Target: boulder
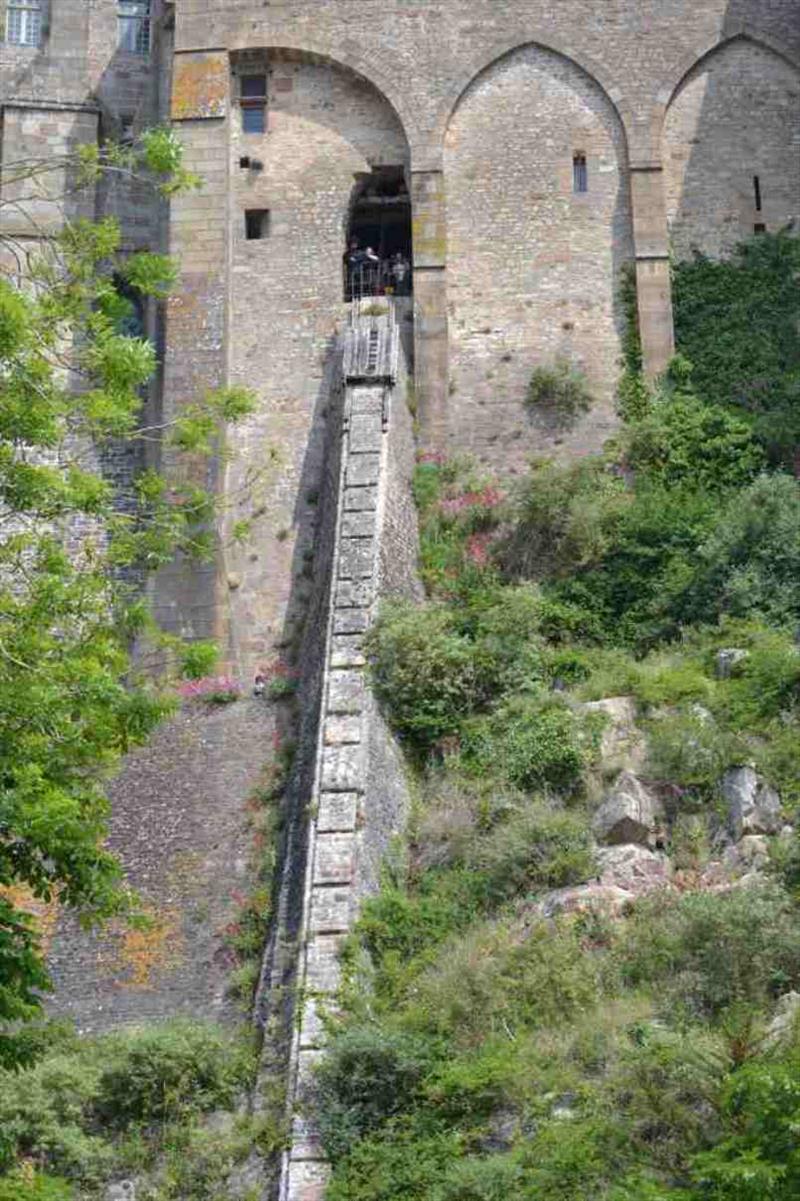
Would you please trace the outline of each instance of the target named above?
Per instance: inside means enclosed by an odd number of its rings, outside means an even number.
[[[596,852],[599,880],[602,885],[618,887],[637,896],[668,885],[672,875],[672,865],[667,855],[649,850],[637,844],[622,844],[600,848]]]
[[[740,648],[726,648],[720,650],[717,654],[715,660],[715,672],[717,679],[724,680],[730,678],[734,666],[749,656],[747,650]]]
[[[728,822],[734,838],[737,842],[745,835],[758,834],[778,834],[783,826],[780,797],[756,772],[750,764],[729,769],[724,775],[721,785],[721,790],[728,807]]]
[[[637,711],[634,697],[620,696],[587,703],[581,707],[585,713],[600,713],[607,719],[601,736],[600,751],[601,762],[605,769],[636,771],[643,765],[646,754],[646,744],[643,734],[636,724]]]
[[[627,903],[634,900],[634,893],[617,887],[595,883],[556,890],[544,897],[539,906],[542,915],[549,918],[561,914],[603,913],[610,916],[620,913]]]
[[[723,864],[727,872],[738,875],[763,869],[769,861],[769,851],[767,838],[763,835],[746,835],[737,843],[727,848],[723,856]]]
[[[769,1045],[774,1045],[788,1040],[792,1037],[796,1023],[800,1014],[800,993],[791,991],[779,998],[775,1015],[767,1030],[765,1042]]]
[[[599,842],[611,845],[634,843],[646,845],[655,834],[663,812],[660,800],[631,772],[625,771],[619,775],[611,791],[595,815],[593,826],[595,835]]]
[[[131,1180],[123,1180],[123,1181],[111,1184],[107,1186],[106,1195],[106,1201],[135,1201],[136,1195],[136,1190],[135,1183]]]

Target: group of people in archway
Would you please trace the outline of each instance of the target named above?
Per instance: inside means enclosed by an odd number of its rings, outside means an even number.
[[[350,300],[366,297],[390,295],[410,296],[412,288],[412,269],[408,258],[399,250],[388,257],[382,257],[371,247],[362,248],[358,240],[352,238],[344,259],[346,300]]]

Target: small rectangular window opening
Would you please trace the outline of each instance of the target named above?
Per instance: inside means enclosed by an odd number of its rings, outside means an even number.
[[[6,39],[9,44],[28,46],[39,46],[42,38],[42,9],[41,0],[8,0],[6,15]]]
[[[754,223],[754,234],[764,234],[767,232],[765,223]]]
[[[586,155],[580,152],[576,152],[573,157],[573,190],[575,194],[582,194],[588,192],[588,172]]]
[[[242,113],[242,130],[246,133],[265,133],[266,127],[267,80],[266,74],[242,75],[240,86],[240,102]]]
[[[120,133],[119,137],[120,143],[124,146],[132,146],[135,140],[135,119],[134,114],[127,113],[120,115]]]
[[[762,202],[760,178],[757,174],[753,178],[754,192],[755,208],[757,212],[762,212]]]
[[[118,22],[118,48],[127,53],[145,56],[150,52],[150,0],[118,0],[117,10]]]
[[[257,210],[245,210],[245,231],[247,240],[262,240],[267,236],[269,223],[269,210],[259,209]]]

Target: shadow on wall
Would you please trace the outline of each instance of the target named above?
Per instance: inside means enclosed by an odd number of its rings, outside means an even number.
[[[698,252],[712,256],[727,255],[738,242],[758,232],[775,232],[800,215],[800,70],[773,48],[738,32],[754,5],[737,0],[731,6],[724,26],[735,33],[689,70],[672,97],[664,120],[663,147],[668,222],[674,251],[678,258],[687,258]]]

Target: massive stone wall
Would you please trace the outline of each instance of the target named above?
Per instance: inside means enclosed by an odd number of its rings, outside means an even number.
[[[757,224],[774,231],[792,219],[800,220],[800,73],[773,50],[741,38],[712,53],[687,75],[668,108],[664,131],[664,153],[668,216],[674,248],[679,257],[688,257],[696,250],[714,256],[728,253],[737,242],[752,235]]]
[[[253,544],[226,552],[225,579],[228,588],[230,652],[244,662],[270,653],[275,641],[292,642],[303,620],[302,574],[311,554],[335,340],[347,311],[343,301],[342,264],[350,202],[356,175],[379,165],[405,165],[409,150],[393,109],[362,79],[326,63],[297,62],[278,56],[271,59],[269,122],[267,134],[244,134],[236,104],[236,79],[227,159],[231,183],[230,274],[228,353],[231,382],[252,387],[258,399],[256,412],[235,433],[227,479],[228,494],[241,502],[231,519],[252,508],[251,490],[257,498]],[[268,210],[266,237],[258,241],[245,238],[246,210]],[[263,170],[239,168],[244,155],[263,164]]]
[[[449,125],[445,145],[448,242],[448,292],[450,327],[450,396],[448,438],[452,445],[482,454],[509,469],[523,464],[532,451],[576,454],[596,447],[615,427],[613,402],[623,322],[615,301],[621,267],[634,258],[624,130],[609,98],[588,76],[567,59],[535,46],[512,52],[481,75],[463,95]],[[596,403],[576,429],[549,414],[527,414],[523,403],[533,367],[552,364],[561,357],[585,372]],[[586,159],[587,192],[575,191],[574,156]]]
[[[335,996],[341,978],[338,954],[364,896],[377,891],[381,866],[393,837],[403,831],[408,815],[409,797],[401,754],[386,726],[367,685],[364,639],[381,595],[416,595],[416,520],[409,490],[414,457],[403,370],[388,383],[394,356],[389,352],[376,379],[347,381],[344,401],[341,468],[336,507],[336,535],[332,557],[327,631],[323,651],[321,706],[304,864],[305,894],[298,944],[296,999],[302,1011],[296,1015],[289,1063],[289,1098],[293,1119],[291,1145],[283,1156],[280,1201],[317,1201],[322,1195],[327,1169],[316,1132],[307,1117],[307,1104],[313,1089],[313,1069],[320,1056],[325,1034],[323,1018]],[[358,325],[367,332],[371,317],[361,317]],[[391,329],[395,315],[377,319]]]
[[[800,20],[794,0],[708,0],[700,5],[683,0],[609,0],[604,4],[573,0],[545,6],[536,0],[335,0],[259,5],[250,0],[185,0],[179,11],[177,46],[186,53],[209,47],[226,47],[230,50],[284,48],[301,55],[325,57],[370,79],[399,113],[410,148],[415,217],[417,385],[423,434],[429,442],[447,443],[449,432],[473,420],[460,389],[451,394],[447,359],[452,358],[457,372],[464,361],[459,329],[448,331],[448,299],[461,280],[444,282],[464,264],[448,239],[445,204],[451,213],[468,206],[469,198],[452,194],[460,181],[448,172],[444,148],[446,130],[458,127],[459,113],[450,118],[465,90],[464,112],[469,109],[477,78],[512,50],[532,45],[559,55],[589,76],[618,112],[624,132],[615,149],[620,156],[627,150],[640,314],[646,362],[652,372],[663,367],[672,349],[666,209],[662,154],[662,128],[665,110],[677,86],[694,64],[715,47],[741,36],[777,50],[795,67],[800,59]],[[496,169],[496,198],[502,196],[511,165],[503,156],[501,137],[486,137],[486,160]],[[608,411],[601,406],[570,448],[579,450],[598,445],[607,431]],[[504,467],[509,447],[490,441],[478,429],[469,436],[475,448]],[[520,438],[527,451],[551,450],[555,439],[531,426]],[[529,353],[548,353],[552,337],[545,330],[530,339]],[[566,298],[580,290],[579,273],[585,269],[579,254],[565,290]],[[613,325],[613,307],[604,288],[604,321]],[[766,223],[779,220],[786,205],[777,202]],[[597,375],[609,379],[608,361],[593,366]],[[756,94],[738,98],[754,110],[760,103]],[[562,137],[559,119],[543,139]],[[504,349],[498,346],[497,368],[502,374]],[[512,160],[518,148],[511,138],[507,158]],[[576,238],[582,238],[582,221],[575,222]],[[509,391],[519,390],[513,378]]]

